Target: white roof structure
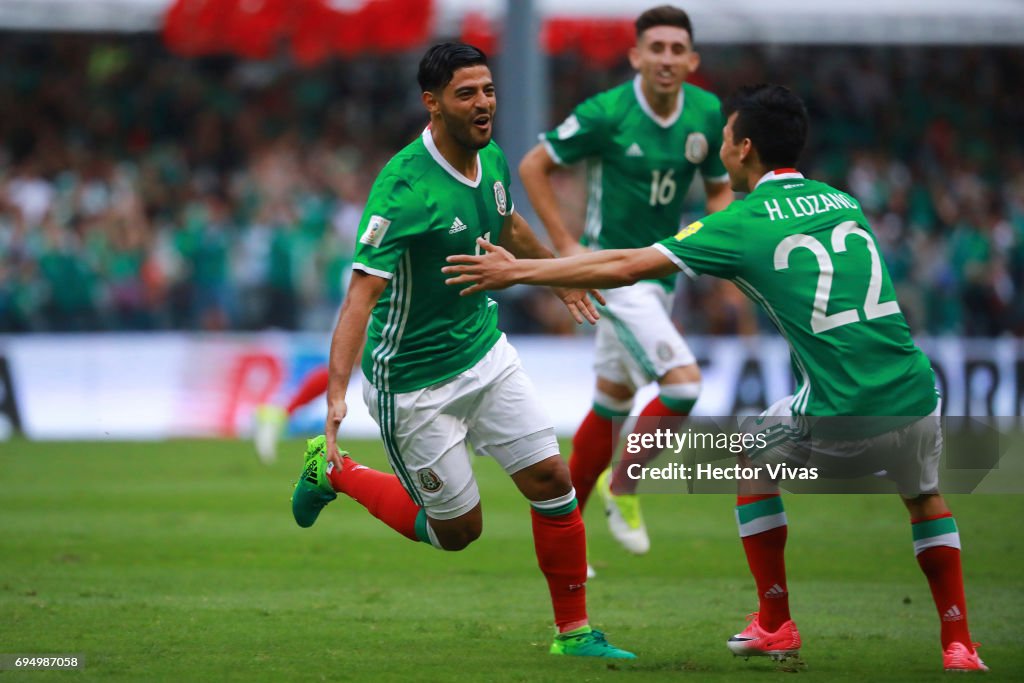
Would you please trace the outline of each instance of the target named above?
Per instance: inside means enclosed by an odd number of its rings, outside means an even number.
[[[37,31],[138,32],[154,31],[159,29],[170,0],[0,0],[0,29]]]
[[[675,4],[686,10],[693,19],[698,43],[900,44],[1024,45],[1024,0],[777,0],[533,0],[542,16],[593,18],[632,18],[648,8],[663,3]],[[439,0],[438,33],[457,34],[461,17],[467,12],[476,12],[500,21],[506,10],[506,0]],[[515,0],[509,0],[507,4],[514,7]]]
[[[821,3],[805,0],[664,0],[675,2],[692,14],[699,43],[872,44],[1024,45],[1024,0],[827,0]],[[0,30],[37,30],[143,32],[158,30],[170,0],[0,0]],[[535,0],[535,5],[543,17],[580,18],[631,18],[663,0]],[[472,12],[486,16],[500,25],[508,7],[516,7],[516,0],[437,0],[436,34],[458,36],[465,13]],[[374,0],[333,0],[346,7]]]

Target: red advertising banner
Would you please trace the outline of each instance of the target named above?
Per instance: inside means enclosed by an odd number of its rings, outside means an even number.
[[[174,0],[166,13],[162,34],[168,48],[179,55],[193,57],[217,54],[229,54],[251,59],[268,59],[287,46],[298,63],[309,67],[335,55],[346,56],[370,52],[385,53],[411,49],[425,42],[431,34],[434,4],[431,0]]]

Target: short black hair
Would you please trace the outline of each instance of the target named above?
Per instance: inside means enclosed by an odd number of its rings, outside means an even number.
[[[806,142],[808,131],[808,114],[803,101],[794,93],[784,86],[771,84],[741,86],[722,103],[722,113],[725,120],[737,112],[732,128],[734,142],[747,138],[751,140],[761,162],[769,168],[795,167]]]
[[[488,64],[486,53],[476,47],[462,42],[445,42],[430,47],[420,61],[417,78],[422,91],[437,92],[447,86],[451,81],[456,70],[467,67]]]
[[[636,35],[638,40],[647,29],[657,26],[672,26],[684,29],[688,32],[692,42],[694,37],[691,21],[687,13],[680,8],[670,5],[662,5],[646,10],[635,20]]]

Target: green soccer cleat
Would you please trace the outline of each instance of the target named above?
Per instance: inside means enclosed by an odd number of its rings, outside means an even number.
[[[607,642],[604,633],[589,626],[585,626],[566,633],[556,634],[549,652],[553,655],[558,655],[623,659],[635,659],[637,655],[616,647]]]
[[[307,445],[303,470],[295,486],[291,500],[293,516],[300,527],[307,528],[314,524],[322,509],[337,496],[327,476],[326,441],[324,435],[307,440]],[[343,457],[349,453],[342,452]]]

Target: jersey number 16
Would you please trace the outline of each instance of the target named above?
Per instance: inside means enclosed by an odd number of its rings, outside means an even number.
[[[651,207],[670,204],[675,196],[677,189],[677,185],[674,179],[674,169],[668,169],[667,171],[653,170],[649,203]]]

